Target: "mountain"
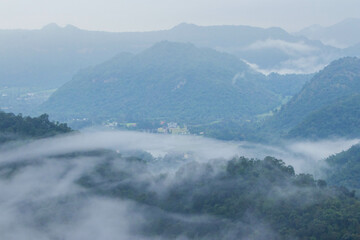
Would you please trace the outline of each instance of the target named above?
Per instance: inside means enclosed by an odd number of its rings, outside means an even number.
[[[239,58],[243,59],[269,71],[273,69],[288,72],[313,72],[339,55],[338,50],[324,45],[317,41],[311,41],[303,37],[296,37],[279,28],[261,28],[245,26],[214,26],[204,27],[191,24],[181,24],[169,30],[148,32],[139,32],[117,33],[89,31],[79,29],[70,25],[63,27],[54,24],[50,24],[39,30],[0,30],[0,37],[1,41],[0,48],[0,87],[40,87],[44,89],[56,88],[69,81],[78,70],[99,64],[121,52],[138,53],[150,47],[155,43],[166,40],[186,43],[190,42],[199,47],[206,47],[233,54]]]
[[[320,110],[314,112],[309,115],[298,125],[294,128],[289,131],[288,137],[297,138],[318,138],[341,137],[346,137],[351,138],[360,137],[360,96],[359,94],[337,102]]]
[[[278,95],[263,87],[265,76],[252,70],[247,64],[230,55],[205,48],[198,48],[191,44],[165,42],[161,42],[137,55],[128,54],[124,53],[100,65],[80,72],[69,82],[57,90],[41,108],[57,117],[78,118],[94,118],[98,117],[104,119],[114,118],[121,121],[158,120],[178,121],[189,123],[205,123],[222,119],[243,119],[251,115],[265,113],[281,104],[281,99]]]
[[[90,32],[78,29],[72,26],[60,27],[55,24],[50,24],[39,30],[0,30],[0,37],[1,41],[0,50],[0,63],[2,67],[0,69],[0,87],[40,87],[44,89],[51,88],[56,88],[69,81],[74,74],[81,68],[97,64],[111,57],[116,53],[124,49],[122,47],[121,37],[115,37],[112,33]]]
[[[213,48],[220,51],[224,51],[256,65],[261,69],[281,71],[286,73],[291,72],[313,72],[319,69],[320,65],[328,63],[332,59],[339,54],[337,49],[324,45],[318,41],[311,41],[303,37],[294,36],[282,29],[275,27],[266,29],[262,28],[245,26],[210,26],[206,27],[189,24],[181,24],[171,30],[168,40],[186,42],[191,42],[199,46]]]
[[[319,40],[326,44],[344,48],[360,43],[360,31],[359,33],[360,25],[360,19],[354,18],[350,18],[336,24],[332,25],[328,27],[323,27],[318,25],[314,25],[304,29],[297,33],[296,35],[300,35],[315,40]]]
[[[323,108],[337,103],[355,94],[360,94],[360,59],[350,57],[346,57],[333,62],[313,77],[311,81],[307,82],[301,91],[297,94],[286,104],[282,108],[275,116],[269,119],[265,124],[265,126],[271,129],[275,129],[287,132],[299,124],[311,114],[322,109]],[[336,109],[339,106],[335,106]]]

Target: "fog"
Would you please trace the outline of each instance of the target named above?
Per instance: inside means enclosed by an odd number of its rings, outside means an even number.
[[[165,212],[157,208],[144,205],[128,200],[93,193],[78,183],[82,177],[91,174],[98,165],[107,161],[107,157],[99,155],[77,155],[70,157],[63,154],[98,150],[112,150],[119,154],[130,155],[136,151],[149,152],[153,157],[150,163],[149,172],[144,172],[139,166],[115,160],[112,170],[125,171],[134,175],[133,184],[150,184],[147,188],[151,188],[159,193],[175,183],[171,179],[164,184],[155,183],[154,176],[180,169],[189,162],[208,163],[221,159],[229,159],[235,156],[259,158],[269,155],[277,157],[294,166],[296,171],[314,173],[317,163],[328,156],[347,149],[360,141],[340,139],[311,142],[284,142],[276,147],[246,142],[226,142],[195,136],[175,136],[123,131],[99,131],[89,130],[84,132],[30,142],[24,142],[3,146],[1,151],[0,170],[0,212],[0,239],[71,239],[161,239],[161,236],[152,236],[145,238],[142,232],[146,233],[147,225],[161,217],[173,221],[177,221],[186,226],[227,226],[217,235],[224,239],[234,239],[239,231],[246,232],[248,239],[269,239],[275,235],[265,223],[260,223],[255,220],[248,220],[247,223],[239,222],[231,223],[208,216],[198,215],[184,215]],[[187,167],[187,172],[183,172],[182,179],[190,179],[202,174],[210,176],[217,172],[205,173],[203,168],[193,164]],[[100,178],[101,188],[111,189],[111,180],[108,186],[102,184]],[[164,160],[169,153],[176,157]],[[181,235],[176,239],[187,239]]]
[[[243,156],[251,158],[263,158],[267,156],[274,156],[295,167],[295,170],[301,172],[311,172],[314,162],[321,160],[331,155],[347,149],[359,142],[360,140],[356,139],[338,139],[315,141],[305,141],[299,142],[287,140],[275,146],[269,145],[258,144],[247,142],[223,141],[197,136],[186,136],[164,135],[125,131],[106,131],[86,130],[85,132],[72,134],[65,136],[35,141],[18,147],[13,147],[5,146],[2,152],[0,162],[11,162],[63,154],[79,151],[88,151],[102,149],[107,149],[120,152],[135,151],[139,150],[147,152],[153,155],[153,157],[162,157],[169,153],[176,154],[182,154],[191,153],[194,159],[200,162],[205,162],[211,159],[229,159],[235,156]]]
[[[269,48],[273,48],[278,49],[290,55],[291,56],[297,56],[300,54],[314,54],[318,49],[312,46],[308,45],[304,42],[303,41],[297,42],[289,42],[281,40],[268,39],[264,41],[258,41],[248,46],[247,49],[252,50],[261,50]]]

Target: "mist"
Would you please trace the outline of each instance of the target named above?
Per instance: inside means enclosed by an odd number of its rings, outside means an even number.
[[[19,147],[13,146],[4,146],[2,151],[0,163],[9,162],[22,161],[28,159],[58,155],[80,151],[89,151],[106,149],[119,152],[123,152],[144,151],[150,153],[154,158],[163,157],[168,154],[176,154],[178,155],[191,153],[192,158],[200,162],[206,162],[212,159],[229,159],[235,156],[243,156],[251,158],[263,158],[267,156],[272,156],[281,159],[286,163],[294,166],[296,171],[301,172],[311,172],[314,162],[322,160],[331,155],[348,149],[360,141],[359,139],[337,139],[314,141],[301,141],[285,140],[276,145],[266,145],[248,142],[224,141],[198,136],[184,136],[164,135],[125,131],[108,131],[86,130],[83,132],[47,139],[37,140]]]
[[[241,234],[249,239],[274,239],[276,235],[267,224],[248,217],[244,222],[231,222],[204,215],[187,215],[171,213],[158,208],[141,204],[129,199],[114,198],[110,195],[98,193],[111,188],[123,171],[132,176],[128,181],[141,189],[150,189],[160,195],[167,195],[167,190],[200,177],[212,178],[224,170],[218,164],[235,156],[244,156],[252,158],[262,158],[269,155],[277,157],[294,166],[296,171],[314,173],[314,164],[330,155],[347,149],[360,141],[340,139],[311,142],[285,142],[278,146],[269,146],[244,142],[226,142],[195,136],[158,135],[145,133],[124,131],[89,131],[30,142],[23,142],[4,146],[1,151],[0,170],[0,187],[2,191],[0,198],[0,239],[160,239],[164,239],[159,235],[148,235],[148,225],[155,221],[175,221],[190,232],[204,227],[218,229],[210,226],[224,226],[219,231],[206,233],[203,239],[233,239]],[[112,162],[108,170],[114,172],[114,179],[106,183],[93,172],[108,161]],[[142,163],[129,163],[120,156],[144,155],[144,152],[151,155],[146,172]],[[90,151],[109,151],[119,156],[110,161],[106,154],[83,154]],[[87,176],[91,176],[97,184],[94,190],[85,188]],[[159,182],[158,177],[167,174],[166,181]],[[176,239],[187,239],[180,233]],[[68,155],[75,152],[79,154]]]
[[[80,132],[28,142],[11,143],[2,146],[0,163],[21,161],[66,154],[76,152],[81,152],[97,150],[111,150],[120,153],[139,151],[143,151],[149,153],[155,158],[160,158],[170,154],[178,154],[176,155],[190,154],[197,161],[202,162],[206,162],[212,159],[229,159],[235,156],[243,156],[251,158],[263,158],[267,156],[273,156],[283,160],[288,164],[294,165],[296,170],[300,172],[307,172],[306,160],[319,161],[332,155],[348,149],[352,146],[360,142],[360,139],[344,139],[342,138],[313,141],[307,140],[302,141],[288,140],[282,140],[276,145],[268,145],[243,141],[223,141],[200,136],[176,135],[167,135],[128,131],[100,130],[89,129],[79,133]]]

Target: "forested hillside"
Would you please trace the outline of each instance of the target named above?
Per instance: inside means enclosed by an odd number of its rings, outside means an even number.
[[[360,240],[360,0],[327,1],[281,0],[276,1],[262,0],[151,1],[147,0],[125,1],[106,0],[98,1],[58,1],[0,0],[0,240]]]
[[[86,118],[95,119],[111,119],[134,122],[146,120],[159,121],[176,121],[188,124],[193,123],[207,123],[224,119],[245,119],[250,116],[265,113],[281,105],[282,97],[279,93],[285,91],[279,87],[276,93],[266,88],[267,80],[265,76],[253,70],[246,64],[235,57],[209,49],[198,48],[191,44],[162,42],[137,55],[122,54],[100,65],[80,72],[69,82],[55,92],[43,106],[42,111],[46,111],[58,119]]]
[[[339,101],[331,105],[310,114],[299,124],[294,128],[289,131],[288,137],[297,138],[313,138],[311,139],[317,138],[319,139],[333,137],[342,137],[355,138],[360,136],[360,95],[356,95],[343,100]]]
[[[21,140],[33,138],[37,138],[50,137],[56,135],[56,134],[67,133],[71,131],[67,124],[55,122],[50,122],[48,114],[44,114],[38,117],[33,118],[29,117],[24,117],[21,115],[14,115],[16,114],[1,112],[0,110],[0,144],[8,141],[15,140]]]
[[[328,187],[324,180],[316,180],[309,174],[296,174],[291,166],[287,166],[280,160],[268,157],[263,160],[246,159],[242,157],[224,163],[209,164],[190,163],[177,170],[174,180],[170,175],[163,175],[153,180],[156,184],[155,189],[150,182],[138,181],[135,175],[147,176],[146,164],[142,161],[132,159],[130,165],[137,171],[130,173],[125,170],[114,170],[115,159],[99,165],[91,172],[78,180],[78,184],[98,195],[124,199],[132,199],[139,203],[158,208],[165,212],[152,210],[152,221],[147,223],[144,229],[146,235],[157,236],[174,239],[182,235],[190,239],[228,239],[239,238],[262,239],[334,239],[359,239],[360,217],[360,201],[354,197],[354,193],[344,188]],[[200,220],[190,223],[180,218],[173,218],[169,213],[175,214],[215,216],[212,221]],[[219,172],[218,167],[225,169]]]
[[[346,106],[345,99],[360,93],[360,59],[348,57],[337,60],[332,63],[313,77],[303,88],[300,92],[293,97],[282,109],[265,123],[265,129],[272,129],[287,134],[287,132],[301,123],[309,126],[309,133],[304,133],[306,137],[313,134],[321,136],[324,133],[311,132],[311,129],[326,127],[327,125],[336,124],[337,119],[330,119],[320,124],[324,126],[316,125],[320,122],[315,120],[316,116],[322,118],[315,112],[327,107],[327,109],[338,110],[350,114],[350,109],[354,106]],[[332,113],[325,110],[322,112],[323,118],[326,111],[327,116],[336,116],[335,112]],[[300,126],[293,130],[292,134],[297,135],[295,132],[304,126]],[[337,131],[343,131],[337,128],[333,134],[337,134]],[[352,118],[356,118],[356,112]],[[339,121],[341,116],[337,116]],[[351,104],[351,99],[348,103]],[[326,134],[331,136],[331,133]],[[312,116],[308,115],[315,114]]]
[[[348,187],[348,188],[356,190],[359,195],[360,187],[360,145],[356,145],[348,150],[332,156],[325,160],[328,165],[325,170],[327,174],[327,181],[331,184]]]

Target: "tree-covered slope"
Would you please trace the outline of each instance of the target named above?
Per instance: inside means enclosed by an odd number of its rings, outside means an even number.
[[[360,59],[347,57],[337,60],[333,62],[323,70],[314,76],[312,80],[307,83],[300,92],[296,95],[272,118],[265,124],[272,129],[287,131],[291,129],[300,123],[313,112],[320,110],[325,107],[336,103],[352,95],[360,93]]]
[[[93,171],[86,174],[78,180],[79,184],[97,195],[123,199],[130,199],[147,206],[154,207],[162,211],[152,213],[152,219],[144,229],[146,235],[157,236],[174,239],[182,235],[190,239],[276,239],[356,239],[360,237],[358,232],[360,219],[360,201],[354,197],[353,193],[344,188],[337,188],[327,187],[326,181],[320,180],[316,181],[310,174],[296,174],[291,166],[287,166],[280,160],[270,157],[260,160],[248,159],[241,157],[224,163],[210,164],[189,163],[178,170],[174,176],[163,174],[150,181],[145,177],[135,176],[148,176],[145,162],[131,163],[135,171],[129,172],[124,168],[120,170],[115,170],[116,161],[111,160],[98,165]],[[165,214],[176,214],[210,216],[215,217],[213,222],[206,222],[199,219],[190,224],[180,218],[172,218]]]
[[[317,138],[340,137],[360,137],[360,95],[356,95],[349,98],[342,100],[324,108],[320,110],[314,112],[305,118],[306,119],[289,131],[288,137],[303,138]]]
[[[137,55],[121,54],[109,61],[95,67],[80,72],[68,83],[56,91],[44,105],[42,110],[45,110],[58,118],[73,118],[82,117],[93,118],[97,117],[105,119],[110,118],[121,120],[133,121],[146,119],[167,120],[185,122],[209,122],[221,119],[238,119],[269,111],[281,103],[278,95],[264,87],[265,76],[250,69],[248,65],[232,56],[209,49],[197,48],[191,44],[161,42]]]
[[[190,151],[171,153],[155,157],[147,152],[133,150],[133,145],[129,149],[121,144],[114,144],[118,138],[113,138],[109,135],[96,134],[89,138],[74,135],[20,147],[4,153],[0,167],[0,182],[4,187],[0,206],[6,214],[8,208],[14,209],[5,215],[4,223],[17,224],[20,230],[35,232],[44,239],[66,239],[81,227],[81,234],[98,227],[107,231],[99,236],[122,236],[123,229],[115,235],[113,229],[119,229],[123,222],[130,223],[130,233],[125,239],[158,239],[231,240],[235,239],[272,240],[315,239],[322,240],[359,239],[360,219],[360,201],[356,196],[354,191],[317,179],[308,174],[295,173],[294,168],[273,157],[266,157],[262,160],[237,157],[230,159],[214,159],[210,160]],[[101,148],[96,142],[104,142],[104,135],[110,145],[121,149],[116,151],[109,147]],[[10,226],[0,233],[3,236],[14,236],[14,231]],[[152,139],[147,134],[140,134],[145,139],[133,138],[146,142]],[[83,213],[93,212],[91,218]],[[200,147],[200,152],[204,152],[207,148]],[[75,143],[72,147],[64,142]],[[48,146],[53,146],[48,149],[41,149]],[[126,145],[130,140],[124,139]],[[206,154],[209,158],[213,154]]]
[[[344,186],[348,188],[353,189],[360,190],[360,145],[355,145],[348,150],[332,156],[325,160],[329,167],[325,168],[327,175],[327,181],[331,184],[340,186]]]
[[[50,122],[46,113],[38,117],[33,118],[29,117],[23,117],[20,115],[16,115],[9,113],[0,112],[0,144],[8,141],[15,140],[22,140],[32,138],[40,138],[53,136],[57,134],[66,133],[70,132],[71,130],[66,124],[54,122]]]

